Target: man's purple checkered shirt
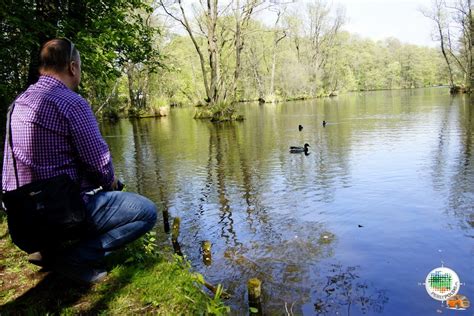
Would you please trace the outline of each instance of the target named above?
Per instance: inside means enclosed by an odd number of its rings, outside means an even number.
[[[27,184],[33,181],[48,178],[65,173],[80,184],[83,191],[99,187],[109,188],[114,178],[114,171],[110,153],[108,147],[100,133],[97,122],[87,101],[64,85],[61,81],[49,76],[41,76],[38,82],[30,87],[16,99],[11,121],[13,145],[13,149],[17,163],[20,186]],[[2,183],[3,190],[8,191],[16,189],[16,183],[10,147],[6,139],[5,144]]]

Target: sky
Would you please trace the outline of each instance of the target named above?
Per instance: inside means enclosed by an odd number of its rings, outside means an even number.
[[[390,37],[394,37],[405,43],[434,47],[438,45],[431,37],[433,26],[432,21],[422,15],[420,8],[424,7],[429,9],[432,0],[326,0],[334,6],[339,5],[345,6],[347,21],[343,28],[351,33],[355,33],[364,38],[368,38],[376,40],[381,40]],[[269,2],[295,2],[287,7],[290,8],[295,8],[299,10],[305,10],[305,3],[313,0],[263,0]],[[274,14],[268,11],[259,14],[267,24],[274,24]],[[184,3],[188,5],[188,11],[191,5],[198,3],[198,0],[185,0]],[[220,0],[220,4],[226,4],[231,0]]]
[[[343,28],[351,33],[355,33],[364,38],[370,38],[376,40],[380,40],[390,37],[394,37],[405,43],[427,46],[436,47],[437,43],[433,41],[431,35],[433,28],[432,21],[422,15],[420,8],[429,8],[432,0],[326,0],[334,6],[341,5],[346,9],[347,21]],[[294,3],[288,6],[288,8],[296,8],[304,10],[306,2],[310,2],[312,0],[294,0]],[[271,21],[275,20],[267,15],[263,20]],[[289,0],[268,0],[268,2],[280,1],[281,2],[289,2]]]
[[[430,8],[431,0],[334,0],[334,3],[339,3],[346,7],[346,14],[349,20],[345,27],[347,31],[377,40],[389,37],[393,37],[397,38],[401,41],[407,43],[428,46],[436,46],[436,42],[432,40],[431,35],[433,28],[432,22],[421,14],[420,7]]]

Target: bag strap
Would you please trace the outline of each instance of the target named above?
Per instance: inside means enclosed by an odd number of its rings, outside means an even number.
[[[17,165],[15,157],[13,150],[12,131],[11,124],[11,119],[14,108],[15,107],[16,99],[15,99],[8,109],[7,118],[7,124],[6,137],[7,137],[11,152],[11,157],[12,155],[14,169],[15,177],[17,188],[19,187],[19,181],[17,169]]]

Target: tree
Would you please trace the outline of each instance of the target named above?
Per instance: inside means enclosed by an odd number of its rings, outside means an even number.
[[[151,65],[159,65],[159,55],[152,45],[153,35],[157,30],[146,24],[140,12],[151,12],[153,8],[144,0],[105,0],[101,1],[89,0],[67,0],[63,1],[49,0],[25,0],[19,1],[7,0],[1,2],[0,25],[0,55],[2,59],[0,67],[0,90],[3,108],[12,97],[28,85],[36,81],[38,76],[37,54],[41,45],[45,40],[56,37],[66,37],[72,40],[80,50],[83,63],[83,81],[80,88],[95,108],[103,101],[108,99],[114,83],[121,74],[125,63],[137,61]]]
[[[188,34],[199,57],[204,87],[206,94],[206,102],[216,102],[219,100],[217,90],[217,85],[219,72],[217,68],[219,65],[217,62],[218,58],[217,51],[217,39],[215,31],[217,23],[217,6],[218,0],[207,0],[207,7],[204,14],[207,33],[206,32],[209,56],[209,60],[208,64],[206,63],[202,45],[200,44],[190,23],[183,5],[182,0],[167,2],[164,0],[159,0],[159,4],[166,14],[182,25]],[[173,5],[177,3],[180,9],[173,11]],[[210,72],[207,71],[207,65],[210,68]],[[204,28],[201,27],[201,31],[204,33]]]
[[[214,32],[217,42],[216,49],[218,53],[217,92],[223,102],[209,103],[202,109],[215,113],[232,112],[234,107],[225,104],[237,100],[270,100],[269,95],[273,93],[276,101],[282,100],[306,98],[328,95],[336,91],[413,88],[448,83],[449,74],[441,52],[430,48],[404,44],[393,38],[382,41],[369,40],[340,30],[344,19],[344,10],[329,6],[328,2],[312,0],[309,12],[292,12],[290,4],[287,12],[283,6],[272,6],[272,10],[267,10],[266,23],[269,13],[273,14],[270,25],[265,23],[255,13],[266,6],[257,6],[248,19],[244,18],[246,1],[241,0],[218,3],[218,14]],[[171,51],[174,59],[169,61],[178,69],[164,85],[183,86],[194,95],[204,95],[203,78],[211,78],[210,54],[208,48],[208,33],[205,0],[193,8],[184,6],[183,0],[181,10],[178,3],[166,8],[182,20],[184,11],[195,40],[188,35],[175,35],[166,51]],[[453,67],[454,79],[459,74],[453,58],[446,52]],[[196,50],[195,43],[201,52],[202,60]],[[241,44],[236,36],[240,32]]]
[[[448,34],[447,31],[448,26],[447,23],[447,17],[446,13],[444,9],[444,0],[433,0],[432,9],[422,9],[421,11],[425,17],[429,18],[434,21],[436,27],[437,35],[433,37],[440,42],[440,48],[448,68],[449,74],[449,78],[451,87],[455,87],[452,67],[451,62],[449,57],[448,59],[447,46],[446,42]]]
[[[337,35],[345,19],[345,11],[341,8],[336,9],[336,17],[330,18],[331,8],[324,0],[316,0],[313,2],[308,4],[308,27],[309,33],[308,35],[310,52],[309,52],[311,76],[316,89],[317,87],[320,73],[327,61],[333,48],[335,47]]]
[[[454,3],[448,3],[444,0],[433,0],[431,9],[422,9],[422,13],[427,17],[434,21],[437,31],[437,36],[434,38],[439,41],[441,50],[448,68],[452,93],[459,90],[455,83],[455,69],[462,74],[462,80],[466,86],[466,91],[470,92],[474,86],[474,67],[473,56],[474,34],[474,21],[473,21],[471,0],[458,0]]]
[[[281,16],[283,13],[279,8],[276,13],[278,15],[274,24],[274,29],[272,53],[272,62],[271,75],[270,88],[269,92],[271,96],[274,96],[274,88],[275,76],[276,60],[278,44],[287,36],[285,29],[280,29],[279,24]]]
[[[454,21],[460,29],[460,33],[458,36],[457,45],[453,45],[451,41],[449,41],[450,52],[457,63],[464,73],[466,86],[469,93],[474,87],[474,70],[473,57],[474,23],[472,13],[472,0],[459,0],[450,8],[453,12],[453,19]],[[457,50],[458,54],[455,53]]]

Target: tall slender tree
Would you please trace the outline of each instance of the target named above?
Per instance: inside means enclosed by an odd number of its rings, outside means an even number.
[[[427,17],[434,21],[437,30],[435,39],[439,41],[441,50],[448,68],[450,77],[451,90],[455,92],[459,90],[456,86],[455,81],[455,71],[459,72],[463,75],[461,79],[465,86],[467,92],[471,92],[474,87],[474,58],[473,54],[474,42],[474,23],[472,13],[472,0],[459,0],[449,3],[444,0],[432,0],[431,8],[427,9],[422,9],[422,13]]]

